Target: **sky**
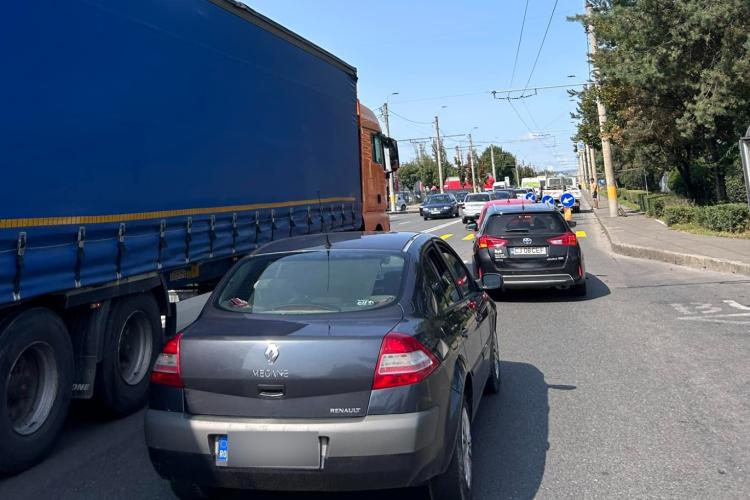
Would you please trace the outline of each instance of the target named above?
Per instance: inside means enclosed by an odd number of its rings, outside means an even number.
[[[435,136],[434,117],[439,116],[441,134],[446,137],[443,142],[451,159],[455,156],[455,146],[467,147],[469,132],[479,153],[492,142],[499,145],[522,161],[553,170],[575,170],[577,165],[570,137],[575,131],[569,114],[576,109],[564,88],[532,91],[534,87],[581,84],[588,79],[586,37],[582,25],[566,19],[583,11],[583,0],[528,0],[525,24],[522,20],[527,0],[469,0],[464,2],[444,0],[381,0],[374,2],[342,0],[244,0],[250,7],[308,39],[357,68],[359,99],[374,111],[388,101],[390,112],[390,135],[398,140],[402,162],[416,156],[415,144],[408,140]],[[492,98],[491,90],[520,89],[512,93],[498,93],[497,97],[528,97],[511,100]],[[555,3],[556,7],[543,45],[542,40]],[[513,68],[518,46],[518,57],[514,75]],[[538,62],[531,72],[538,53]],[[519,45],[522,24],[523,34]]]

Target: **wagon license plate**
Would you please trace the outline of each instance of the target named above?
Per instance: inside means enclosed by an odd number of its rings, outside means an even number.
[[[547,256],[547,247],[509,247],[510,254],[514,256]]]

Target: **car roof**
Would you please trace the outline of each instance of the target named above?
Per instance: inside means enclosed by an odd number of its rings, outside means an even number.
[[[509,204],[505,205],[501,204],[493,204],[488,207],[487,216],[508,213],[514,214],[515,213],[556,213],[556,209],[545,204],[541,203],[535,203],[531,204],[525,203],[527,204]]]
[[[360,232],[331,232],[287,238],[265,244],[252,253],[255,255],[301,251],[308,250],[323,250],[327,249],[346,250],[379,250],[402,251],[411,240],[421,233],[400,232],[378,233]]]

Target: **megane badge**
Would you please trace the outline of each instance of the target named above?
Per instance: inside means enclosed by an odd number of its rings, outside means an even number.
[[[523,238],[522,243],[528,245],[530,244],[534,241],[530,238],[526,237],[527,238]]]
[[[274,364],[279,356],[279,349],[277,345],[273,343],[269,343],[264,353],[267,360],[269,364]]]

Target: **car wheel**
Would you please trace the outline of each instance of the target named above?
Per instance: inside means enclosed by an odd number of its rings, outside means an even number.
[[[423,218],[425,221],[429,220],[429,217],[425,216]]]
[[[462,217],[462,222],[465,226],[468,222],[468,221],[465,217],[463,219]]]
[[[204,487],[191,482],[183,481],[170,481],[170,485],[173,492],[180,500],[202,500],[214,498],[218,492],[218,489]]]
[[[148,394],[150,370],[161,348],[163,334],[159,308],[154,296],[148,292],[121,298],[114,302],[108,318],[105,333],[103,359],[97,371],[95,386],[96,397],[105,410],[115,417],[124,416],[140,408],[145,404]]]
[[[472,475],[472,453],[471,422],[467,402],[464,398],[460,413],[455,446],[451,460],[447,470],[442,474],[432,479],[429,485],[431,500],[467,500],[471,499]]]
[[[571,288],[571,292],[573,296],[578,297],[582,297],[586,296],[587,292],[587,284],[585,280],[582,283],[574,285]]]
[[[491,353],[492,358],[491,361],[491,372],[486,385],[486,392],[492,394],[498,394],[501,388],[501,376],[499,350],[497,343],[497,333],[493,332],[492,338]]]

